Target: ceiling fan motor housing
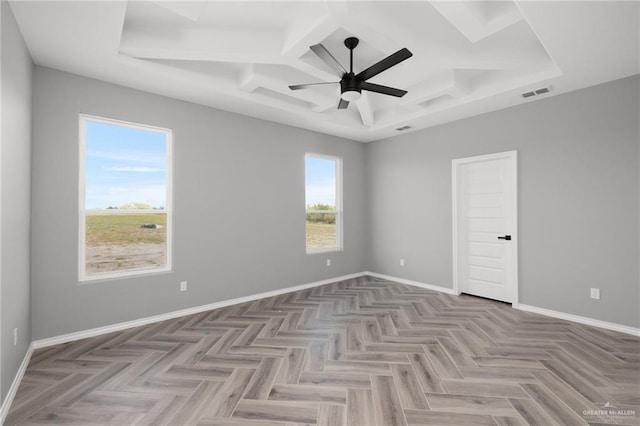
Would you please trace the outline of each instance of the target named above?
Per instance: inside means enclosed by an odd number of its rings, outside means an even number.
[[[353,72],[345,74],[340,82],[341,88],[341,93],[349,91],[353,91],[361,93],[362,87],[362,81],[356,78]]]

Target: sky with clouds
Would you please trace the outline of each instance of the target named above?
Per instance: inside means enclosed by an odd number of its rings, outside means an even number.
[[[86,210],[105,209],[110,206],[118,207],[126,203],[141,202],[158,208],[166,206],[166,185],[167,181],[166,164],[166,137],[164,133],[110,124],[88,120],[86,124],[85,177],[85,206]],[[336,160],[307,156],[305,162],[306,205],[321,204],[336,205]]]
[[[167,150],[166,137],[164,133],[115,125],[87,120],[86,127],[85,175],[85,209],[105,209],[110,206],[118,207],[126,203],[135,202],[147,203],[153,207],[166,207],[166,156]]]

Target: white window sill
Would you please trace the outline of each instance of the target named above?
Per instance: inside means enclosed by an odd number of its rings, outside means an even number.
[[[79,285],[109,281],[127,279],[149,276],[156,275],[172,273],[173,272],[171,268],[163,268],[161,269],[150,269],[131,271],[124,272],[120,273],[108,274],[102,274],[94,276],[85,277],[81,277],[78,283]]]
[[[309,251],[306,252],[307,255],[322,254],[333,253],[337,252],[341,252],[345,251],[341,248],[333,248],[331,249],[325,249]]]

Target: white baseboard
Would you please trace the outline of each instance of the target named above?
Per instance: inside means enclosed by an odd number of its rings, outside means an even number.
[[[637,328],[585,317],[522,304],[515,302],[512,305],[513,308],[525,311],[574,322],[624,333],[636,336],[640,336],[640,328]],[[459,295],[452,289],[433,285],[381,274],[373,272],[367,272],[364,274],[387,280],[441,292],[454,295]]]
[[[565,320],[579,323],[587,325],[606,329],[629,334],[640,337],[640,328],[632,327],[585,317],[575,315],[528,305],[519,304],[513,308],[525,311]]]
[[[216,309],[253,301],[264,298],[271,297],[315,287],[340,281],[359,277],[368,274],[365,272],[351,274],[314,282],[241,297],[189,308],[134,320],[101,327],[76,332],[43,339],[36,340],[32,342],[33,347],[37,349],[40,348],[96,336],[140,326]]]
[[[453,295],[459,295],[453,289],[420,282],[415,281],[387,275],[367,271],[364,274],[386,280],[400,283],[414,286],[429,290],[441,292]]]
[[[0,408],[0,425],[3,425],[7,416],[20,384],[31,358],[33,352],[35,348],[33,342],[29,346],[21,364],[15,376],[10,388],[5,397]]]

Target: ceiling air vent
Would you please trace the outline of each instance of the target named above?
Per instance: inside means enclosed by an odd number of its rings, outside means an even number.
[[[411,128],[412,127],[408,125],[404,125],[406,126],[403,126],[395,129],[398,131],[403,131],[407,130]]]
[[[522,93],[521,95],[523,98],[527,98],[543,94],[548,93],[551,91],[551,87],[542,87],[544,88],[537,89],[535,90]]]

